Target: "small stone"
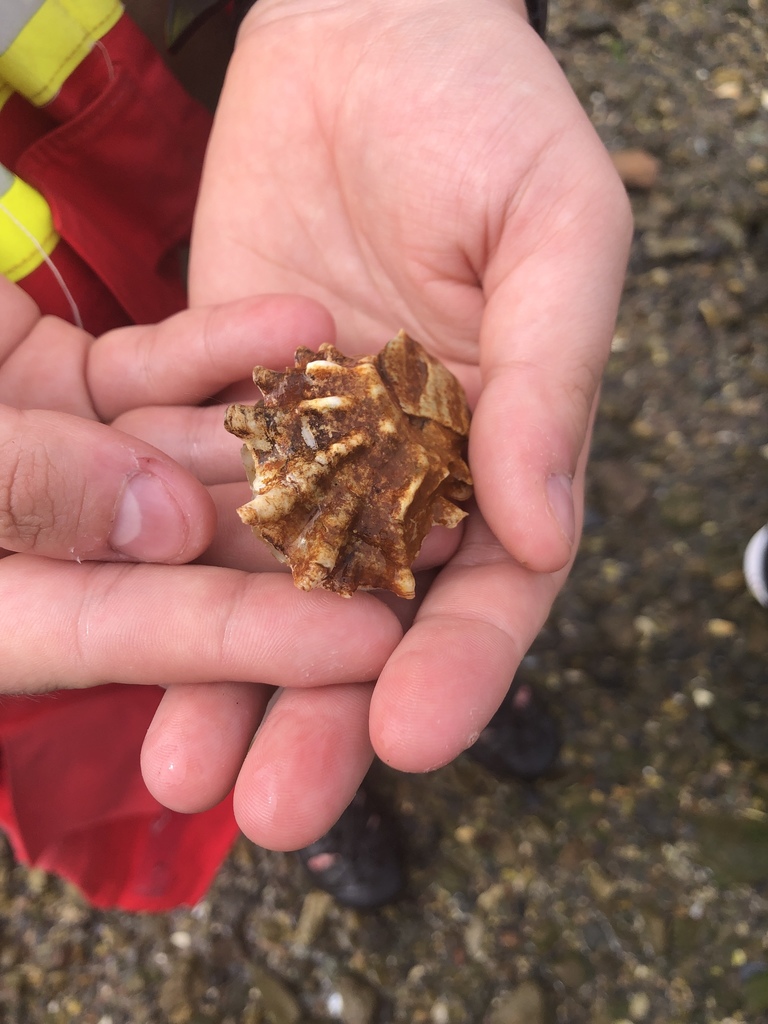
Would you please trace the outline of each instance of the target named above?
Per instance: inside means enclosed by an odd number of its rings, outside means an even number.
[[[615,559],[609,558],[601,561],[600,566],[600,572],[601,576],[607,583],[616,584],[620,582],[627,574],[628,568],[626,564],[622,563]]]
[[[443,999],[437,999],[430,1010],[430,1021],[434,1024],[449,1024],[450,1020],[450,1013],[448,1003]]]
[[[650,1010],[650,1000],[647,994],[643,992],[638,992],[631,995],[629,1000],[628,1011],[630,1016],[633,1021],[645,1020]]]
[[[175,931],[170,936],[169,942],[179,950],[186,950],[190,948],[192,943],[192,939],[190,933],[185,931]]]
[[[712,217],[710,227],[736,251],[743,249],[746,243],[746,234],[744,226],[733,218],[724,216]],[[744,290],[743,282],[736,282],[736,289],[728,287],[732,294],[741,294]],[[733,282],[728,281],[729,285]]]
[[[28,869],[26,877],[27,881],[27,887],[31,893],[38,896],[44,892],[49,880],[49,876],[47,872],[37,867],[33,867]]]
[[[744,587],[744,578],[742,570],[739,568],[722,573],[713,580],[716,589],[728,592],[742,591]]]
[[[741,69],[728,67],[721,67],[714,70],[709,80],[710,86],[715,96],[720,99],[737,99],[742,95],[743,87],[743,75]]]
[[[261,995],[262,1005],[273,1024],[297,1024],[302,1018],[302,1011],[299,1002],[285,983],[278,976],[258,965],[254,965],[252,969],[254,986]]]
[[[662,518],[667,526],[683,529],[690,529],[704,521],[704,507],[699,489],[688,483],[677,481],[659,496],[659,505]]]
[[[635,617],[634,622],[634,627],[636,631],[643,640],[650,640],[659,634],[659,627],[656,621],[647,615],[640,615]]]
[[[507,895],[507,887],[502,883],[495,883],[479,894],[477,898],[477,906],[487,913],[493,911]]]
[[[649,273],[650,280],[654,286],[662,288],[668,286],[673,276],[670,273],[665,267],[659,266],[651,269]]]
[[[454,839],[463,845],[471,845],[475,839],[477,831],[475,827],[470,825],[461,825],[456,828],[454,832]]]
[[[658,159],[643,149],[626,149],[612,153],[613,163],[626,188],[649,189],[654,186],[658,178],[660,165]]]
[[[645,502],[649,495],[649,488],[640,471],[634,464],[619,460],[601,460],[593,463],[590,469],[591,479],[596,492],[597,502],[606,515],[630,515],[638,510]]]
[[[522,983],[514,989],[495,998],[489,1011],[484,1020],[484,1024],[547,1024],[548,1018],[544,995],[540,987],[532,979]]]
[[[667,951],[669,943],[669,934],[668,923],[665,917],[653,908],[644,910],[642,916],[642,938],[650,947],[656,955],[662,955]]]
[[[698,305],[698,310],[708,327],[715,329],[734,325],[740,323],[742,316],[742,310],[740,304],[724,292],[720,292],[716,298],[706,298],[701,300]]]
[[[743,85],[738,81],[727,81],[715,87],[713,91],[717,98],[733,100],[741,98]]]
[[[573,952],[564,956],[561,960],[554,963],[551,969],[552,973],[565,988],[574,991],[578,990],[588,979],[590,975],[590,967],[589,960],[581,954]]]
[[[708,619],[706,628],[710,636],[717,638],[729,638],[735,635],[737,631],[737,626],[733,622],[719,618]]]
[[[642,245],[647,255],[655,261],[662,262],[688,259],[701,253],[703,249],[703,242],[696,236],[664,236],[651,232],[646,232],[642,238]]]
[[[702,687],[698,687],[692,691],[692,698],[696,707],[703,710],[711,707],[714,702],[715,697],[712,691]]]
[[[337,979],[337,988],[342,1000],[339,1018],[344,1024],[371,1024],[375,1017],[378,1008],[379,998],[377,991],[364,979],[358,975],[344,974]]]
[[[171,1024],[186,1024],[191,1020],[198,1001],[202,995],[204,987],[204,981],[193,969],[189,961],[185,960],[176,967],[171,975],[163,982],[158,995],[158,1006],[163,1014],[163,1018]]]
[[[464,944],[467,951],[473,959],[481,959],[484,954],[485,941],[487,932],[484,919],[477,915],[472,915],[467,924],[464,931]]]
[[[617,888],[617,882],[607,877],[601,870],[595,861],[590,861],[585,865],[583,869],[593,894],[599,901],[606,902],[612,898]]]
[[[329,1014],[335,1019],[340,1017],[342,1013],[344,1004],[343,998],[340,992],[334,991],[327,996],[326,1005]]]
[[[716,328],[722,325],[723,319],[720,308],[711,298],[704,298],[698,304],[698,310],[706,325],[711,328]]]
[[[297,946],[310,947],[314,944],[333,904],[333,897],[328,893],[314,889],[305,897],[293,937],[293,941]]]

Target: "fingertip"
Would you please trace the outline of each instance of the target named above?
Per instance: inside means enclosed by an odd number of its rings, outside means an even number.
[[[532,400],[530,396],[510,395],[508,389],[495,388],[490,383],[479,402],[470,437],[470,462],[474,478],[476,500],[483,516],[496,537],[522,567],[538,573],[554,573],[569,564],[574,554],[580,530],[579,490],[573,485],[588,422],[576,426],[551,413],[547,399]]]
[[[40,311],[33,299],[16,284],[0,273],[0,307],[3,311],[3,329],[0,333],[0,360],[4,360],[27,336],[41,317]]]
[[[150,794],[160,803],[171,810],[183,813],[194,813],[214,805],[217,801],[211,790],[210,779],[199,770],[186,745],[175,739],[166,737],[153,723],[146,735],[141,752],[140,762],[143,779]]]
[[[216,533],[216,508],[205,486],[160,451],[110,427],[65,413],[0,406],[0,473],[9,499],[2,524],[2,544],[5,549],[62,559],[91,560],[132,560],[175,563],[187,562],[200,555]]]
[[[208,491],[192,479],[184,478],[170,467],[152,459],[141,459],[136,472],[128,475],[118,498],[107,545],[118,555],[133,560],[171,564],[183,564],[202,554],[214,535],[216,522],[215,505]]]
[[[421,773],[434,770],[447,764],[473,743],[498,706],[509,670],[503,636],[497,628],[481,621],[469,622],[458,616],[416,623],[380,678],[373,695],[370,713],[370,734],[374,752],[384,763],[400,771]]]
[[[352,799],[372,760],[367,723],[371,684],[352,684],[305,691],[282,691],[248,754],[234,790],[234,813],[239,826],[245,835],[258,845],[272,850],[289,851],[305,847],[329,830]]]
[[[213,683],[170,686],[164,694],[145,737],[141,753],[141,771],[148,790],[164,806],[181,813],[197,813],[215,805],[231,790],[251,739],[263,714],[269,694],[264,687],[239,683]]]

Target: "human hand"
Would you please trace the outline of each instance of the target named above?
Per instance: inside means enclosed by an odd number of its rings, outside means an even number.
[[[522,6],[507,0],[392,0],[374,5],[349,0],[320,5],[301,0],[259,0],[243,25],[215,120],[193,238],[191,291],[193,303],[213,303],[258,291],[295,291],[319,299],[336,318],[339,348],[350,354],[376,350],[402,326],[446,363],[464,384],[474,409],[469,452],[478,497],[459,549],[432,583],[411,627],[379,677],[370,705],[370,736],[381,759],[403,770],[425,770],[445,763],[472,742],[491,717],[564,581],[579,537],[590,426],[623,278],[631,224],[627,200],[613,167],[552,56],[527,24]],[[312,718],[281,733],[279,720],[253,747],[238,785],[238,814],[245,832],[265,846],[308,842],[307,810],[328,794],[309,755],[302,769],[285,767],[285,749],[305,746],[311,730],[329,722],[333,707],[321,709],[322,691],[312,691]],[[359,763],[347,767],[347,777],[365,768]],[[354,714],[367,714],[362,700]]]
[[[235,473],[238,443],[224,432],[222,407],[186,408],[246,373],[263,356],[262,341],[277,358],[287,358],[297,333],[326,341],[330,320],[313,302],[275,298],[241,302],[222,309],[185,312],[156,327],[123,328],[94,341],[82,330],[40,313],[29,297],[0,278],[0,307],[5,325],[0,353],[0,523],[0,656],[3,666],[1,691],[28,692],[111,683],[197,684],[234,704],[240,689],[247,689],[249,700],[228,723],[229,744],[213,765],[207,763],[197,797],[205,802],[208,779],[217,790],[230,788],[274,686],[353,682],[376,676],[401,634],[396,618],[371,596],[340,604],[331,594],[300,595],[285,574],[186,564],[214,542],[219,487],[206,488],[188,470],[224,480]],[[149,444],[121,430],[137,419],[184,459],[186,468]],[[161,396],[176,406],[119,416],[123,409],[156,402]],[[272,558],[252,544],[251,569]],[[352,632],[361,642],[350,651],[347,638]]]

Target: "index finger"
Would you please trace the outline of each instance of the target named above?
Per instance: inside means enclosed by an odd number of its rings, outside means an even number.
[[[302,593],[282,574],[255,574],[197,565],[174,566],[99,562],[70,563],[22,554],[0,559],[0,691],[29,692],[60,688],[80,688],[110,682],[165,685],[220,681],[259,682],[271,686],[309,687],[374,678],[402,635],[394,615],[371,595],[359,594],[349,600],[324,592]]]
[[[312,348],[334,340],[335,330],[331,316],[315,301],[281,294],[245,299],[223,305],[186,310],[157,325],[122,328],[101,336],[90,349],[86,373],[93,403],[101,419],[109,422],[122,413],[141,406],[194,404],[211,399],[227,385],[250,379],[255,364],[281,368],[293,364],[294,349],[302,345]]]

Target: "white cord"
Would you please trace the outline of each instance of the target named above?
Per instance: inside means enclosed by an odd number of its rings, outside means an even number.
[[[59,270],[38,240],[26,227],[7,207],[0,199],[0,209],[17,228],[30,240],[50,270],[65,296],[70,307],[75,324],[81,329],[85,329],[83,323],[79,309],[72,294]]]
[[[94,46],[101,52],[107,66],[110,83],[115,78],[114,65],[111,56],[107,48],[100,39],[94,41]]]

